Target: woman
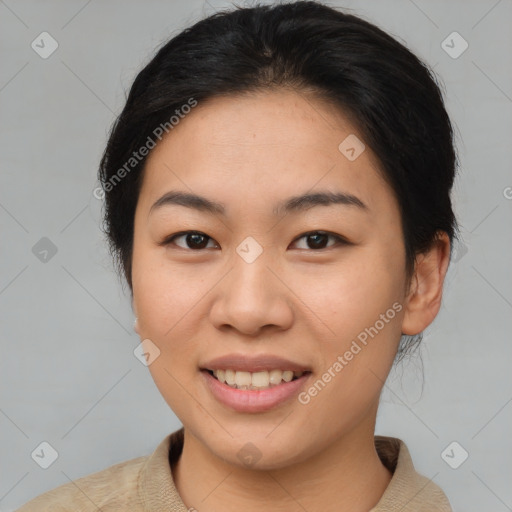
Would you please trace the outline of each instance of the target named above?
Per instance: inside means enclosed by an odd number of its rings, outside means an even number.
[[[166,437],[151,455],[120,463],[39,496],[19,509],[24,512],[48,510],[213,511],[228,510],[321,511],[451,511],[450,503],[440,487],[415,471],[406,444],[397,438],[374,435],[380,393],[392,365],[415,346],[440,309],[443,285],[457,228],[450,198],[457,162],[451,124],[433,74],[413,53],[374,25],[316,2],[297,2],[279,5],[238,8],[205,18],[167,42],[135,79],[125,106],[113,128],[101,162],[100,177],[105,197],[105,231],[119,268],[130,286],[141,355],[165,400],[184,426]]]

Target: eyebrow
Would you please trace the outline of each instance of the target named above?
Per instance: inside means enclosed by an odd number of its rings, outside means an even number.
[[[272,213],[277,216],[282,213],[300,212],[316,206],[320,206],[341,205],[355,207],[363,211],[367,211],[370,209],[358,197],[350,193],[340,192],[321,191],[291,197],[275,206]],[[226,209],[223,204],[192,193],[188,193],[179,191],[169,191],[162,196],[151,206],[148,216],[153,212],[165,206],[174,205],[178,205],[216,215],[226,216]]]

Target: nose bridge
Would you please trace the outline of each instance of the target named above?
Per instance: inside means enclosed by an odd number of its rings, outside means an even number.
[[[266,250],[255,240],[249,237],[237,247],[232,259],[231,270],[223,281],[217,301],[212,310],[212,319],[217,326],[228,324],[240,331],[247,333],[254,333],[262,327],[269,325],[286,326],[292,321],[292,314],[289,301],[286,296],[287,289],[281,285],[279,281],[267,267],[272,266],[269,260],[273,255],[271,250]]]
[[[262,308],[264,303],[270,304],[278,292],[275,288],[275,283],[271,282],[272,274],[267,267],[269,264],[270,250],[263,248],[253,237],[247,237],[236,249],[236,253],[233,258],[233,268],[231,274],[229,294],[238,299],[239,307],[243,307]]]

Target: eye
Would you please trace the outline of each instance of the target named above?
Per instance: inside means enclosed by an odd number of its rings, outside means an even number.
[[[186,249],[199,250],[208,248],[208,241],[214,242],[214,248],[219,246],[211,237],[202,232],[196,231],[184,231],[170,236],[163,240],[159,245],[167,246],[173,244],[181,248]],[[295,244],[299,240],[306,239],[306,246],[299,249],[311,249],[320,250],[328,248],[334,245],[349,245],[349,242],[339,235],[323,231],[312,231],[302,235],[295,240]],[[175,241],[184,238],[184,245],[180,245]],[[328,245],[328,239],[334,240],[333,244]]]
[[[307,247],[302,247],[302,249],[312,249],[319,250],[331,247],[338,244],[347,245],[350,243],[340,236],[330,233],[323,231],[311,231],[313,232],[306,233],[302,235],[298,238],[296,240],[306,239],[306,243]],[[336,243],[329,245],[331,246],[326,246],[329,238],[333,239]]]
[[[177,233],[166,238],[160,245],[167,245],[174,244],[184,249],[200,250],[206,248],[208,244],[208,240],[214,241],[209,236],[201,232],[197,231],[186,231],[184,232]],[[181,238],[185,238],[185,246],[181,245],[175,243],[175,241]]]

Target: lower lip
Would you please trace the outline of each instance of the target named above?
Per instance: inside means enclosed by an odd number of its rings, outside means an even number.
[[[304,385],[311,373],[307,373],[296,379],[289,382],[284,382],[276,386],[259,390],[244,390],[232,388],[216,379],[207,370],[202,370],[201,373],[208,387],[216,399],[224,405],[239,412],[255,413],[267,411],[285,402],[297,394]]]

